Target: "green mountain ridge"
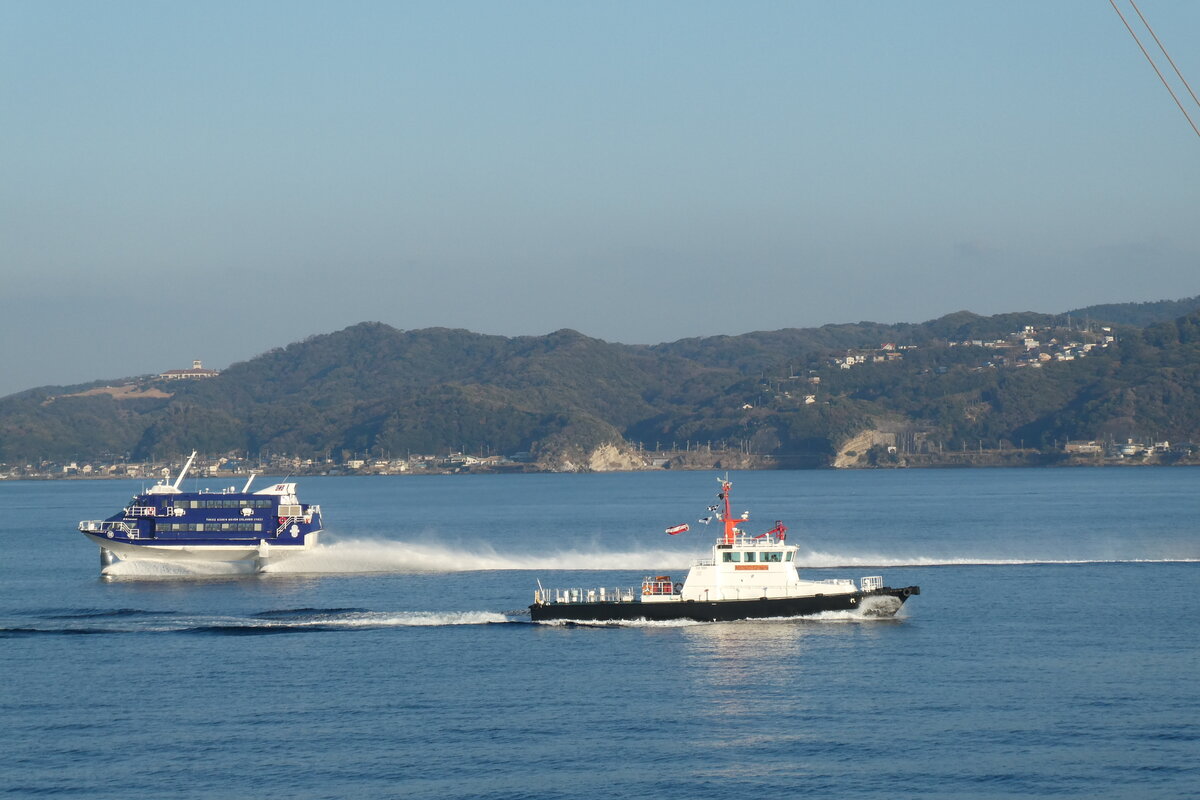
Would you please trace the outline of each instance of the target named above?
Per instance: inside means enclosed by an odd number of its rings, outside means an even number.
[[[1089,319],[1104,324],[1144,327],[1160,322],[1168,321],[1185,316],[1200,309],[1200,296],[1173,300],[1163,300],[1147,302],[1094,305],[1065,312],[1079,321]]]
[[[1048,447],[1057,440],[1141,435],[1178,440],[1200,439],[1198,297],[1190,314],[1145,326],[1120,328],[1117,342],[1077,359],[1030,368],[990,365],[987,351],[969,342],[997,339],[1030,326],[1067,339],[1086,335],[1061,327],[1063,315],[1016,313],[986,317],[963,311],[921,324],[860,323],[691,339],[651,346],[613,344],[566,329],[542,336],[504,337],[445,328],[403,331],[375,321],[311,337],[236,364],[210,380],[163,381],[154,376],[65,387],[45,387],[0,398],[0,463],[161,456],[198,449],[207,453],[285,453],[304,457],[358,453],[532,452],[537,456],[625,440],[646,448],[697,441],[816,464],[829,463],[848,438],[880,426],[948,448],[981,443]],[[851,350],[870,353],[872,361],[845,370],[831,363]],[[881,349],[886,342],[905,347],[900,358]],[[1174,310],[1186,301],[1165,301],[1158,311]],[[1148,313],[1141,303],[1125,319]]]

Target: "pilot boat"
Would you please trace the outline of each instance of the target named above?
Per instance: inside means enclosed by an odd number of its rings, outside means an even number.
[[[177,562],[209,561],[230,562],[252,562],[259,570],[270,560],[315,547],[323,524],[319,505],[301,504],[296,495],[296,483],[284,482],[250,493],[250,486],[256,476],[252,473],[240,491],[234,487],[221,491],[184,491],[180,487],[195,458],[194,450],[172,484],[165,480],[134,496],[127,507],[105,520],[81,520],[78,530],[100,547],[102,569],[119,560],[135,559]]]
[[[796,565],[797,546],[786,542],[787,527],[780,522],[764,534],[752,535],[741,530],[749,518],[749,511],[735,517],[731,505],[731,481],[720,477],[722,505],[708,508],[723,525],[723,533],[713,546],[711,557],[694,562],[684,581],[675,583],[669,575],[647,576],[638,587],[582,589],[544,589],[539,581],[529,612],[534,622],[557,620],[592,622],[635,620],[662,621],[671,620],[726,621],[760,618],[785,618],[840,611],[854,612],[866,616],[893,616],[910,596],[920,594],[919,586],[885,587],[881,576],[862,577],[857,583],[851,579],[807,580],[800,577]],[[689,530],[686,524],[666,529],[673,534]]]

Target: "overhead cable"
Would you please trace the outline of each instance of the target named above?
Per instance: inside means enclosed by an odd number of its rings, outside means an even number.
[[[1195,133],[1200,137],[1200,129],[1159,68],[1114,0],[1108,0],[1141,50]],[[1147,21],[1134,0],[1129,0],[1130,4],[1136,12],[1163,54],[1171,65],[1179,79],[1187,89],[1193,101],[1200,107],[1200,101],[1163,45]]]

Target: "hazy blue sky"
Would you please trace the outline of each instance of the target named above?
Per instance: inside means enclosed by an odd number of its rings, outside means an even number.
[[[614,342],[651,343],[693,336],[863,320],[920,322],[953,311],[1058,311],[1095,303],[1184,297],[1200,293],[1200,144],[1106,0],[795,2],[18,2],[0,4],[0,333],[4,340],[0,394],[49,383],[66,384],[188,366],[194,357],[217,369],[312,334],[374,319],[405,329],[444,325],[506,335],[540,334],[567,327]],[[1141,0],[1140,6],[1193,86],[1200,86],[1200,4],[1191,0]]]

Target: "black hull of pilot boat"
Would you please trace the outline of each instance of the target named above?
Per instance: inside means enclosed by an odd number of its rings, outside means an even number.
[[[664,602],[635,602],[535,603],[529,607],[533,622],[556,620],[591,622],[645,620],[651,621],[692,620],[702,622],[805,616],[831,611],[849,611],[864,608],[864,600],[876,597],[893,597],[903,603],[909,596],[920,594],[919,586],[900,588],[885,587],[866,592],[800,597],[741,600]],[[890,616],[880,608],[879,616]],[[865,614],[871,615],[869,602]]]

